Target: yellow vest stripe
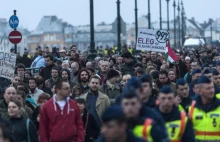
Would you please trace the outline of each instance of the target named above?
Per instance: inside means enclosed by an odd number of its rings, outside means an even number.
[[[144,124],[143,133],[143,137],[146,141],[148,139],[149,131],[148,127],[149,129],[149,127],[152,123],[153,122],[152,119],[146,119]]]

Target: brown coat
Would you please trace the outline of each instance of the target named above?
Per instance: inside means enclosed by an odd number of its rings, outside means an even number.
[[[110,106],[110,101],[107,95],[104,94],[99,91],[98,94],[98,98],[96,102],[96,110],[98,115],[101,121],[101,116],[105,109]],[[83,97],[85,100],[86,102],[87,98],[88,92],[87,93],[83,95]]]

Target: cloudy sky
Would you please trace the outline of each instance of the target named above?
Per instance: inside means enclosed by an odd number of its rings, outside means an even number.
[[[0,10],[0,18],[9,18],[13,13],[14,8],[18,11],[17,14],[20,19],[20,25],[31,30],[35,29],[41,18],[45,15],[56,15],[60,18],[69,23],[73,25],[82,25],[89,24],[89,0],[0,0],[1,7]],[[215,19],[220,17],[219,13],[217,12],[220,4],[220,0],[183,0],[185,7],[187,18],[195,17],[197,21],[202,22],[211,18]],[[114,21],[116,17],[116,0],[94,0],[94,8],[95,22],[96,24],[105,21],[106,23],[110,23]],[[130,23],[134,22],[134,0],[121,0],[121,16],[126,22]],[[152,21],[159,21],[159,0],[151,0],[151,7]],[[138,0],[138,12],[139,16],[144,15],[148,13],[148,9],[147,0]],[[166,20],[166,0],[162,0],[163,6],[163,19]],[[170,0],[170,17],[173,17],[173,9],[172,5],[174,0]]]

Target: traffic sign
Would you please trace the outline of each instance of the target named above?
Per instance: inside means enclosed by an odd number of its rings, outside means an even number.
[[[9,20],[9,24],[12,29],[16,29],[17,28],[19,24],[19,20],[17,16],[16,15],[12,15]]]
[[[8,37],[9,41],[13,44],[17,44],[22,40],[22,36],[20,32],[15,30],[11,32]]]

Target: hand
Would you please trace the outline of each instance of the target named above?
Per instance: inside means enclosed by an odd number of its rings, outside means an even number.
[[[181,98],[177,95],[175,98],[175,104],[178,105],[182,102]]]

